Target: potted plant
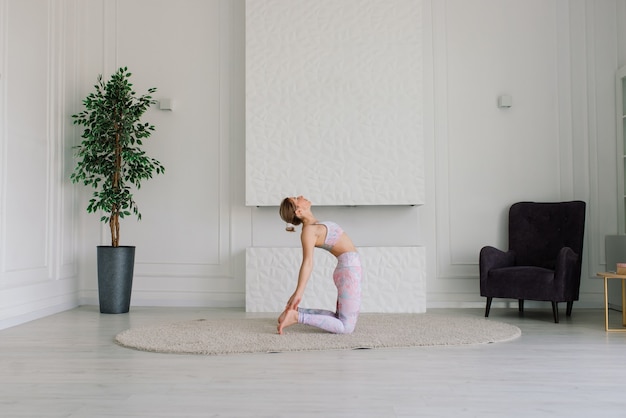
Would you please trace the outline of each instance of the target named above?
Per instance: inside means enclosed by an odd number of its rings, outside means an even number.
[[[87,207],[87,213],[102,211],[101,221],[109,224],[111,236],[111,246],[97,246],[98,278],[98,290],[101,313],[124,313],[129,311],[134,264],[135,246],[120,246],[120,219],[133,214],[140,220],[141,214],[133,198],[133,190],[140,188],[142,181],[164,172],[164,166],[156,159],[148,157],[142,149],[142,141],[150,136],[155,126],[139,121],[147,109],[156,102],[150,95],[157,90],[151,87],[145,95],[137,96],[130,81],[131,74],[125,66],[117,70],[106,83],[100,74],[94,91],[83,100],[85,110],[72,116],[75,124],[83,127],[82,142],[74,147],[77,163],[70,179],[75,183],[80,182],[95,189]]]

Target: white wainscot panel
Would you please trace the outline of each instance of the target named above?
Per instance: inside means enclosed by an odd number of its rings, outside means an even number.
[[[6,61],[2,81],[6,87],[3,99],[6,105],[0,137],[2,152],[1,168],[6,179],[2,183],[3,191],[1,212],[3,217],[0,227],[1,241],[0,246],[3,250],[3,271],[22,273],[28,271],[28,275],[35,281],[46,275],[49,264],[49,250],[47,246],[49,237],[51,206],[55,191],[48,188],[52,183],[48,177],[50,171],[52,139],[49,134],[50,123],[47,93],[52,72],[49,66],[50,53],[49,26],[50,12],[43,1],[35,8],[31,2],[9,2],[5,10],[9,17],[6,21],[7,26],[1,28],[7,40],[5,56],[1,59]],[[16,285],[24,285],[25,281],[18,281]]]
[[[413,313],[426,312],[425,247],[412,246],[410,247],[360,247],[358,251],[361,256],[363,268],[362,295],[362,312]],[[299,248],[279,248],[251,247],[246,249],[246,312],[282,312],[287,301],[295,289],[303,251]],[[336,258],[324,250],[316,249],[314,270],[307,286],[301,307],[335,310],[337,293],[332,277],[336,262]]]

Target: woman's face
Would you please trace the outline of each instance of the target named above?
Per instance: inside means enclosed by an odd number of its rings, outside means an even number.
[[[297,196],[299,197],[293,197],[292,199],[297,209],[309,209],[311,206],[311,202],[302,196]]]

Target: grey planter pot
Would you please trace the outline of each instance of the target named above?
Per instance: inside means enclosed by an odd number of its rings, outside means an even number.
[[[109,313],[114,314],[125,313],[129,312],[131,296],[134,266],[135,246],[121,246],[117,247],[107,246],[97,246],[98,283],[99,303],[101,313]]]

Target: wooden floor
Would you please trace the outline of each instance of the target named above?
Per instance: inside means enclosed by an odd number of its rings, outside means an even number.
[[[402,417],[626,417],[626,333],[605,333],[602,310],[574,310],[572,318],[563,317],[560,324],[553,324],[549,303],[545,310],[528,310],[522,318],[516,310],[493,309],[490,318],[517,325],[522,329],[522,337],[511,342],[458,347],[438,347],[216,356],[170,355],[141,352],[119,347],[113,343],[113,336],[128,327],[181,319],[217,317],[242,317],[247,315],[239,310],[175,308],[133,308],[128,315],[100,315],[95,307],[87,306],[0,331],[0,417]],[[428,310],[462,316],[482,316],[482,309]],[[615,324],[619,326],[620,314],[613,311]]]

